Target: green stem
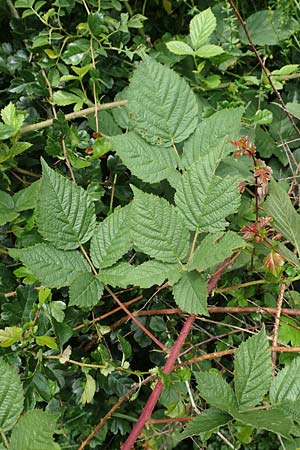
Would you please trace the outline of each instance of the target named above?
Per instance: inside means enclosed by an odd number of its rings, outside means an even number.
[[[9,449],[9,446],[8,441],[4,432],[1,430],[1,437],[5,447],[8,449]]]
[[[49,119],[38,123],[33,124],[23,127],[19,130],[19,134],[22,135],[31,132],[38,131],[45,128],[52,126],[54,119]],[[71,120],[82,117],[86,116],[89,114],[94,113],[96,107],[94,106],[78,111],[64,115],[66,120]],[[97,106],[97,110],[103,110],[110,109],[126,105],[128,101],[126,100],[121,100],[115,102],[105,103]]]

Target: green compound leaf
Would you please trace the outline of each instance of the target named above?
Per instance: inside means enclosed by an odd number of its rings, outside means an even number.
[[[197,384],[198,384],[197,389],[199,390],[200,394],[209,405],[221,410],[231,413],[237,409],[237,404],[235,395],[233,390],[229,384],[225,381],[220,373],[212,372],[200,372],[196,374]]]
[[[117,208],[113,213],[100,223],[98,225],[91,241],[91,247],[90,252],[93,263],[97,268],[101,267],[102,268],[109,267],[116,263],[131,247],[131,242],[129,232],[128,214],[130,210],[127,206],[123,208]]]
[[[275,378],[272,382],[270,390],[270,401],[274,404],[279,403],[285,401],[294,401],[299,398],[300,394],[300,359],[294,359],[291,364],[279,371]]]
[[[59,450],[60,447],[54,442],[53,435],[56,430],[57,414],[53,414],[39,410],[30,410],[17,423],[12,432],[10,442],[10,450]]]
[[[232,420],[231,416],[225,412],[213,408],[209,408],[199,415],[194,418],[187,426],[182,434],[182,437],[185,438],[203,433],[209,432],[213,431],[226,424]]]
[[[22,262],[33,274],[41,283],[50,288],[59,288],[70,285],[76,277],[85,272],[89,272],[90,270],[89,266],[81,254],[76,251],[65,251],[57,249],[47,244],[38,244],[34,246],[22,249],[11,249],[9,252],[13,258],[21,260]]]
[[[221,232],[210,234],[205,237],[195,251],[188,266],[188,270],[206,270],[215,266],[231,256],[234,251],[247,245],[245,241],[236,233],[229,230],[227,233]]]
[[[169,263],[175,263],[186,258],[188,253],[190,236],[175,208],[168,203],[165,199],[149,194],[143,192],[133,187],[134,195],[134,199],[131,206],[130,221],[130,225],[131,235],[135,246],[141,251],[147,254],[151,257]]]
[[[272,376],[272,372],[271,355],[264,327],[258,334],[248,339],[240,345],[235,354],[234,363],[234,383],[236,396],[240,409],[250,408],[260,403],[270,388]]]
[[[96,218],[94,210],[94,206],[88,195],[83,189],[54,171],[48,167],[46,163],[42,160],[43,172],[41,183],[37,212],[37,224],[40,232],[44,238],[52,243],[55,247],[67,250],[75,249],[87,241],[92,237],[96,223]]]
[[[134,132],[128,132],[130,133],[112,137],[111,139],[114,149],[120,157],[125,165],[129,168],[133,175],[134,175],[146,182],[155,183],[167,178],[172,175],[177,165],[177,156],[173,148],[169,147],[165,148],[150,144]]]
[[[285,437],[289,437],[293,424],[290,418],[289,418],[284,415],[282,410],[275,408],[277,409],[263,410],[257,410],[241,412],[236,412],[233,414],[235,419],[240,421],[257,429],[264,429],[272,432],[277,433]]]
[[[14,425],[23,411],[24,398],[22,384],[19,376],[15,369],[0,359],[0,429],[4,432],[9,431]]]
[[[216,232],[224,229],[228,223],[225,219],[225,217],[237,211],[240,203],[240,195],[238,191],[238,178],[228,176],[223,178],[213,175],[219,162],[215,151],[198,160],[192,168],[183,174],[175,195],[175,202],[182,216],[187,227],[192,231],[197,230],[203,232]],[[220,154],[220,150],[216,153]]]
[[[300,255],[300,217],[297,213],[292,204],[288,194],[279,184],[271,180],[270,186],[269,195],[263,207],[267,214],[273,217],[273,221],[272,224],[278,232],[282,233],[284,237],[290,241],[295,247],[299,257]]]
[[[216,28],[216,18],[212,12],[211,7],[194,16],[190,23],[190,35],[192,43],[193,48],[196,50],[202,45],[206,42]]]
[[[173,287],[173,293],[176,303],[182,310],[193,314],[208,315],[207,304],[207,284],[206,277],[202,274],[195,271],[191,272],[187,272],[183,273],[180,279]]]
[[[235,148],[230,144],[230,140],[235,139],[240,135],[241,118],[245,108],[240,107],[238,108],[231,108],[222,110],[215,113],[202,121],[195,131],[184,144],[184,148],[182,156],[182,163],[186,169],[191,166],[198,160],[212,151],[212,150],[223,146],[224,156]]]
[[[86,272],[81,274],[71,283],[69,291],[70,297],[70,306],[77,306],[83,308],[89,308],[95,306],[99,301],[103,291],[103,285],[91,272]]]
[[[155,144],[159,144],[167,147],[180,142],[188,138],[191,133],[195,130],[198,122],[198,107],[196,97],[186,81],[171,69],[158,63],[150,57],[146,57],[144,62],[140,64],[134,73],[128,91],[128,109],[137,132],[150,143]]]

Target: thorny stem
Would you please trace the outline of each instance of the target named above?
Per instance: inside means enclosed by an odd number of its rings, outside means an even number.
[[[18,131],[22,135],[29,132],[38,131],[45,128],[52,126],[54,119],[47,119],[47,120],[33,124],[23,127]],[[75,120],[73,119],[84,117],[95,112],[95,106],[94,106],[78,111],[71,113],[65,115],[65,120]],[[102,110],[110,109],[126,105],[129,101],[124,99],[118,101],[101,104],[97,106],[97,111]]]
[[[277,89],[273,82],[272,78],[269,73],[262,59],[255,46],[247,28],[246,24],[238,10],[233,0],[228,0],[234,12],[244,31],[247,37],[249,43],[263,71],[266,76],[271,87],[273,91],[277,97],[284,111],[287,115],[294,129],[298,135],[300,135],[300,131],[295,122],[293,116],[289,113],[279,91]]]
[[[145,423],[149,420],[159,398],[163,388],[163,384],[161,380],[159,380],[151,394],[139,418],[121,449],[124,450],[131,450],[136,440],[144,427]],[[164,374],[170,374],[174,367],[176,359],[178,358],[180,352],[196,318],[194,313],[187,318],[179,335],[175,343],[171,349],[168,359],[163,369]],[[220,264],[217,270],[212,277],[208,284],[208,293],[210,293],[216,286],[225,268],[231,263],[231,259],[228,258]]]
[[[278,336],[280,320],[284,295],[284,293],[286,289],[286,284],[282,283],[280,286],[279,296],[278,296],[276,312],[274,327],[273,342],[273,347],[276,347],[278,343]],[[275,377],[276,361],[276,352],[272,351],[272,375],[273,379]]]
[[[99,423],[97,425],[86,439],[81,444],[78,450],[83,450],[88,444],[91,440],[100,430],[104,425],[111,417],[116,410],[137,391],[140,387],[149,383],[157,378],[157,375],[151,375],[139,383],[135,383],[113,406],[104,417],[100,419]],[[234,354],[235,349],[226,350],[203,355],[193,359],[185,361],[181,364],[173,367],[176,369],[192,364],[194,362],[200,362],[205,360],[209,360],[219,358],[225,356]],[[294,352],[300,352],[300,348],[298,346],[297,348],[277,347],[275,348],[271,347],[272,351],[287,352],[289,351]],[[150,422],[155,423],[153,420]]]

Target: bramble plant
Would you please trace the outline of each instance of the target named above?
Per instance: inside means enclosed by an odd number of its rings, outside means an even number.
[[[119,449],[143,448],[160,449],[272,449],[295,450],[300,446],[299,310],[300,217],[299,212],[299,105],[297,99],[299,36],[299,7],[288,8],[286,1],[265,1],[263,5],[246,5],[230,0],[200,5],[169,1],[139,4],[123,1],[60,1],[10,0],[1,8],[10,20],[0,54],[2,92],[0,134],[0,228],[1,235],[0,296],[0,450]]]

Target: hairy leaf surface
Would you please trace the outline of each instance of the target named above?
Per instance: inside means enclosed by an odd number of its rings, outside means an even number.
[[[132,131],[122,135],[116,136],[111,139],[114,149],[120,157],[125,165],[129,168],[132,173],[143,181],[151,183],[155,183],[167,178],[174,173],[178,162],[176,153],[172,147],[162,147],[150,144],[136,133]]]
[[[200,414],[194,418],[188,424],[182,434],[184,438],[196,435],[203,433],[210,432],[217,429],[232,420],[231,416],[225,412],[214,408],[210,408],[205,410]]]
[[[272,372],[271,355],[268,342],[264,328],[256,335],[249,338],[239,346],[235,354],[234,363],[234,382],[236,395],[240,410],[241,409],[246,409],[255,406],[261,402],[268,391],[271,384]]]
[[[131,206],[130,221],[131,234],[135,247],[153,258],[170,263],[175,263],[186,258],[188,253],[190,236],[188,231],[175,208],[168,203],[165,199],[149,194],[143,192],[133,187],[134,193],[134,200]]]
[[[223,146],[224,156],[226,156],[229,152],[234,150],[233,146],[229,141],[238,137],[239,135],[241,118],[244,111],[243,107],[231,108],[222,110],[215,113],[202,121],[195,131],[184,144],[184,148],[182,156],[182,163],[185,168],[189,167],[207,154],[213,152],[215,148]]]
[[[123,208],[118,208],[109,216],[100,223],[98,225],[92,238],[90,252],[93,263],[97,268],[101,267],[102,268],[109,267],[118,261],[131,247],[131,242],[129,232],[129,223],[128,219],[129,207],[125,207]]]
[[[85,243],[92,237],[96,223],[96,218],[94,210],[94,205],[87,194],[83,189],[61,175],[50,169],[44,161],[42,161],[43,171],[41,183],[37,211],[37,224],[40,232],[44,238],[52,243],[55,247],[66,250],[75,249],[81,244]]]
[[[228,176],[224,178],[217,177],[214,173],[220,160],[220,150],[217,153],[213,152],[200,159],[191,169],[186,171],[182,176],[175,195],[175,202],[182,216],[187,227],[191,230],[197,230],[203,232],[214,232],[225,229],[227,223],[225,217],[233,213],[238,209],[240,202],[240,196],[238,190],[238,178]]]
[[[294,359],[291,364],[279,371],[275,378],[272,382],[270,390],[270,399],[273,404],[288,400],[293,401],[299,398],[300,394],[300,359]]]
[[[233,414],[236,419],[246,424],[258,429],[263,429],[276,433],[288,438],[290,433],[293,425],[291,419],[285,416],[284,415],[282,410],[278,409],[272,409],[268,410],[257,410],[241,412]]]
[[[90,269],[87,263],[81,254],[76,251],[65,251],[57,249],[47,244],[42,243],[34,246],[22,249],[10,249],[10,255],[14,258],[19,259],[46,287],[53,288],[59,288],[70,285],[76,277],[85,272],[89,272]]]
[[[179,280],[173,287],[173,293],[176,303],[182,310],[193,314],[208,315],[207,304],[207,284],[206,277],[202,274],[194,271],[192,272],[184,272]]]
[[[271,181],[270,186],[270,193],[263,207],[267,214],[273,217],[273,221],[272,223],[278,232],[282,233],[284,237],[290,241],[295,247],[299,257],[300,255],[300,217],[297,213],[292,204],[288,194],[278,183]]]
[[[144,62],[140,64],[134,73],[128,91],[128,109],[133,121],[135,125],[135,130],[144,138],[151,143],[165,146],[169,146],[187,139],[191,133],[195,130],[198,122],[198,109],[196,97],[186,81],[171,69],[162,65],[151,58],[147,57]]]
[[[245,241],[236,233],[231,231],[225,232],[220,232],[207,235],[196,249],[192,257],[188,269],[192,270],[196,269],[201,270],[205,270],[213,267],[220,263],[230,256],[234,251],[247,245]]]
[[[70,306],[77,306],[83,308],[89,308],[96,305],[99,301],[103,291],[103,286],[101,282],[90,272],[86,272],[79,275],[70,285],[69,293],[70,295]]]
[[[59,447],[54,443],[53,435],[56,430],[57,414],[53,414],[39,410],[30,410],[17,423],[12,432],[10,442],[10,450],[59,450]]]
[[[0,360],[0,430],[5,432],[10,430],[14,425],[18,419],[23,409],[24,397],[22,385],[20,378],[18,374],[15,369],[4,361]]]
[[[220,373],[213,373],[204,371],[196,374],[197,384],[198,384],[197,389],[199,390],[201,397],[203,397],[209,405],[219,409],[223,411],[231,412],[236,410],[237,406],[236,398],[233,390],[229,384],[225,381]]]

